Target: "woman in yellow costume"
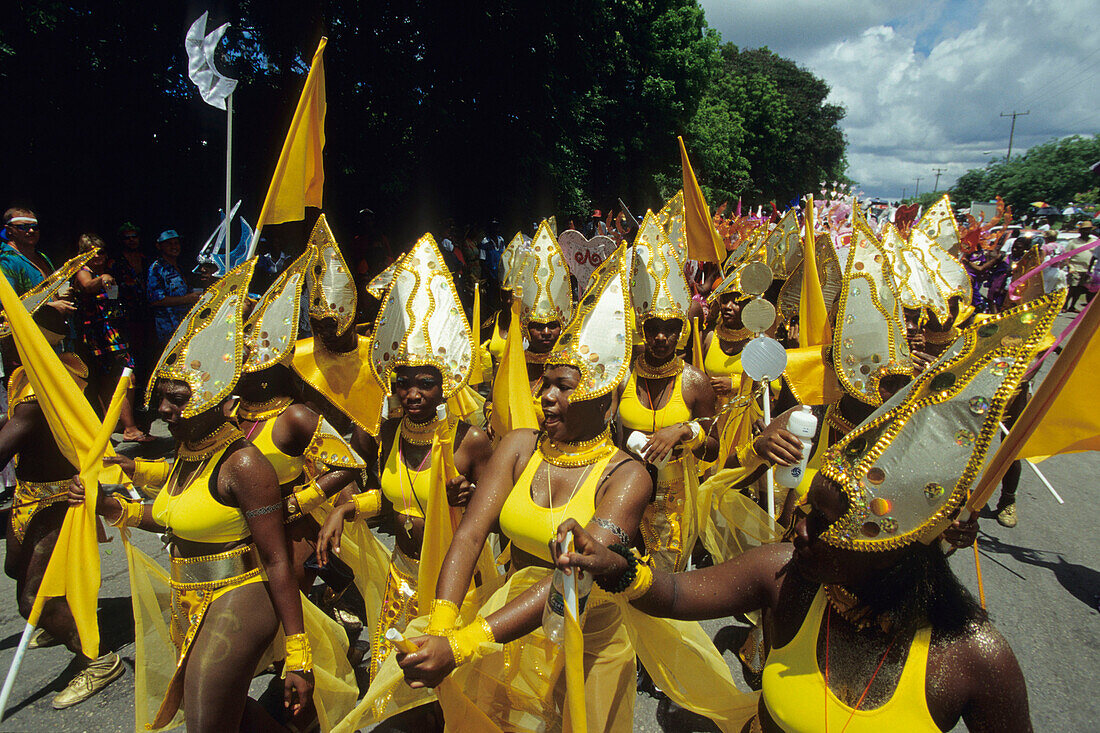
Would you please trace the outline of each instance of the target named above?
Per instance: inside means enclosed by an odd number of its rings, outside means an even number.
[[[287,502],[286,513],[287,533],[291,543],[292,562],[301,590],[307,593],[313,585],[315,573],[306,571],[306,562],[312,553],[320,526],[311,513],[324,518],[322,507],[326,499],[359,480],[365,464],[331,425],[307,405],[296,401],[295,376],[289,368],[298,332],[300,302],[306,275],[316,256],[316,250],[310,247],[279,276],[253,309],[244,327],[245,355],[242,374],[237,391],[240,398],[236,413],[238,427],[248,440],[263,453],[275,470],[282,494]]]
[[[548,222],[544,220],[539,226],[526,254],[512,265],[519,270],[514,273],[513,286],[520,305],[519,313],[521,334],[526,342],[525,355],[532,394],[536,400],[540,390],[545,363],[560,335],[564,324],[568,323],[573,313],[573,301],[568,269],[565,258]]]
[[[699,421],[715,414],[715,397],[709,379],[697,368],[684,362],[676,350],[687,340],[690,291],[674,247],[651,211],[646,213],[635,244],[631,294],[634,313],[644,336],[644,351],[635,360],[627,381],[617,389],[618,405],[619,445],[626,447],[626,440],[635,430],[646,437],[639,450],[642,458],[658,467],[655,498],[647,506],[641,525],[642,538],[655,566],[670,572],[685,570],[699,531],[700,516],[699,487],[696,457],[712,461],[717,455],[717,441]]]
[[[139,640],[139,719],[147,701],[140,699],[141,686],[154,678],[166,683],[166,691],[147,689],[160,703],[149,724],[155,729],[170,725],[181,705],[188,730],[280,729],[280,725],[247,694],[254,672],[269,660],[268,649],[281,635],[285,649],[285,702],[293,716],[305,710],[314,691],[313,648],[321,644],[331,661],[333,645],[325,638],[307,636],[301,599],[289,558],[278,479],[270,463],[225,416],[223,407],[240,377],[243,359],[242,316],[253,260],[231,271],[202,295],[169,342],[151,378],[148,396],[180,445],[173,465],[117,460],[140,488],[158,492],[152,505],[100,495],[98,511],[114,525],[167,534],[171,550],[170,609],[161,610],[170,620],[170,635],[177,652],[174,670],[164,669],[165,660],[142,653]],[[70,490],[70,503],[83,501],[83,488],[76,477]],[[315,696],[317,712],[324,714],[326,704]],[[156,605],[156,599],[135,597],[135,602]],[[333,681],[318,668],[318,680]],[[345,659],[345,684],[351,675]]]
[[[993,318],[985,332],[965,331],[935,364],[831,448],[796,521],[794,541],[755,549],[733,561],[687,573],[667,575],[606,549],[575,522],[564,522],[557,537],[574,532],[577,552],[558,556],[560,567],[585,569],[604,583],[625,585],[637,608],[663,617],[715,618],[761,609],[772,626],[774,646],[766,660],[757,717],[745,731],[812,731],[951,730],[961,719],[972,730],[1030,731],[1025,681],[1010,647],[952,573],[936,540],[965,500],[997,429],[1008,398],[1057,313],[1057,299],[1045,298]]]
[[[423,575],[419,561],[433,502],[440,501],[455,507],[464,506],[483,475],[491,450],[486,433],[446,412],[446,401],[463,388],[470,373],[475,344],[451,278],[432,236],[424,235],[398,263],[370,342],[371,365],[379,385],[396,397],[401,407],[401,418],[384,420],[380,429],[378,453],[368,457],[371,477],[378,488],[357,495],[330,513],[319,536],[319,555],[327,563],[330,551],[340,554],[344,522],[374,517],[385,507],[387,523],[395,538],[381,609],[371,633],[371,669],[373,677],[392,647],[384,635],[391,627],[403,632],[409,620],[418,615],[418,584]],[[433,495],[436,481],[445,484],[444,491]],[[448,537],[451,531],[449,511],[447,526],[443,530]],[[438,452],[433,451],[433,441],[440,443]],[[434,587],[436,576],[431,574],[430,585]]]
[[[594,274],[593,283],[549,357],[541,399],[546,418],[543,430],[513,430],[498,446],[448,550],[429,618],[414,623],[428,635],[411,638],[419,650],[396,659],[412,688],[434,687],[446,678],[452,681],[448,695],[462,694],[488,718],[483,727],[508,731],[630,731],[635,693],[635,652],[675,702],[728,724],[736,716],[741,699],[718,652],[698,625],[653,620],[613,601],[603,589],[593,588],[583,607],[576,636],[566,622],[564,647],[539,626],[545,614],[561,613],[561,594],[551,592],[552,574],[549,538],[562,518],[571,516],[605,541],[628,545],[638,537],[638,528],[653,485],[643,465],[615,447],[610,434],[611,392],[628,374],[633,316],[629,301],[630,247],[620,247]],[[495,528],[510,541],[508,581],[483,604],[466,594],[482,545]],[[583,693],[569,678],[567,669],[583,673]],[[448,718],[449,728],[464,721]]]
[[[499,294],[501,305],[500,311],[481,327],[491,325],[492,329],[489,339],[481,345],[490,353],[495,368],[502,360],[512,315],[511,305],[515,286],[515,276],[530,246],[530,241],[524,238],[518,231],[502,252],[500,264],[500,271],[503,276]]]

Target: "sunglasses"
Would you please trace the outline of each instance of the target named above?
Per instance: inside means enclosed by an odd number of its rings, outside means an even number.
[[[28,223],[24,223],[14,224],[10,223],[6,226],[14,228],[22,232],[28,232],[32,230],[38,230],[40,226],[36,223],[34,224]]]

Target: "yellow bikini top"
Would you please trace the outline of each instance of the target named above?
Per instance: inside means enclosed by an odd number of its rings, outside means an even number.
[[[855,711],[837,698],[827,687],[817,661],[818,636],[827,602],[825,591],[820,587],[804,620],[794,638],[785,646],[771,649],[763,673],[762,699],[773,720],[782,730],[797,733],[826,730],[876,733],[884,730],[923,731],[940,731],[928,711],[925,690],[925,680],[931,629],[926,627],[917,631],[910,646],[903,669],[893,696],[882,707]],[[822,702],[828,717],[827,725],[822,722]]]
[[[250,440],[255,447],[259,449],[272,465],[275,470],[280,486],[288,484],[301,476],[304,469],[305,462],[302,456],[291,456],[284,453],[275,445],[273,438],[273,433],[278,416],[265,421],[252,436]]]
[[[11,419],[17,406],[23,403],[38,400],[24,366],[20,365],[13,370],[9,378],[7,416]],[[59,356],[60,360],[81,390],[85,389],[89,375],[88,368],[77,355],[69,352],[62,352]]]
[[[490,338],[486,343],[486,347],[491,355],[495,363],[499,363],[502,358],[506,342],[506,339],[501,332],[499,321],[500,313],[494,318],[494,326],[492,334]]]
[[[499,524],[503,533],[519,549],[531,555],[552,563],[548,543],[555,535],[559,524],[568,518],[573,518],[583,526],[588,524],[595,512],[595,495],[599,482],[614,451],[592,464],[582,483],[575,491],[571,499],[563,506],[551,509],[536,504],[531,496],[532,482],[537,469],[544,462],[540,451],[537,447],[502,507],[499,518]]]
[[[692,420],[692,415],[684,400],[682,392],[682,372],[675,377],[669,398],[664,406],[656,410],[643,405],[638,394],[637,375],[632,371],[629,377],[619,404],[619,418],[624,429],[641,431],[649,435],[665,427]]]
[[[208,457],[192,480],[175,495],[169,495],[177,486],[181,461],[177,458],[165,488],[158,493],[152,506],[152,517],[157,523],[170,529],[173,535],[188,541],[211,543],[223,543],[239,541],[252,536],[243,512],[238,508],[228,506],[215,499],[212,481],[214,471],[232,442]]]
[[[710,345],[706,350],[704,361],[704,370],[709,377],[729,377],[739,380],[743,372],[740,352],[734,355],[727,355],[721,350],[719,337],[715,334],[711,339]]]
[[[400,455],[401,430],[399,426],[395,431],[395,435],[380,478],[382,493],[393,504],[396,514],[424,519],[424,511],[431,490],[430,449],[426,454],[420,469],[408,466]],[[450,450],[453,450],[458,425],[457,421],[450,427]]]

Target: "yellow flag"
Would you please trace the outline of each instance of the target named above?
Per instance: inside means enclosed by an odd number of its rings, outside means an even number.
[[[714,227],[709,208],[691,166],[682,137],[677,136],[681,158],[683,186],[685,226],[687,239],[688,258],[696,260],[721,263],[725,258],[726,252],[724,244]]]
[[[704,370],[704,363],[705,359],[703,347],[703,320],[699,317],[695,317],[692,340],[693,347],[692,352],[693,363],[699,370]]]
[[[480,330],[481,326],[480,315],[480,293],[479,284],[475,282],[475,291],[472,311],[471,326],[474,346],[470,376],[468,382],[471,386],[480,384],[484,381],[482,367],[482,358],[480,343]]]
[[[435,597],[435,590],[443,560],[453,538],[453,529],[450,506],[447,499],[446,482],[457,474],[453,463],[452,448],[449,442],[449,428],[445,420],[433,437],[430,460],[429,494],[424,508],[425,522],[418,572],[418,607],[427,611]]]
[[[1095,378],[1100,371],[1100,339],[1095,338],[1100,319],[1100,310],[1093,301],[1071,336],[1066,340],[1062,353],[1027,404],[1010,432],[1004,439],[972,493],[967,506],[976,511],[987,503],[1013,460],[1027,458],[1037,461],[1053,455],[1100,449],[1100,403],[1096,398]]]
[[[827,405],[838,401],[843,394],[831,364],[826,359],[821,345],[787,349],[787,363],[783,376],[796,399],[801,405]]]
[[[511,303],[512,319],[500,365],[493,383],[493,407],[491,421],[495,437],[499,439],[512,430],[522,428],[538,429],[538,422],[531,397],[521,333],[520,318],[521,300],[516,296]]]
[[[120,391],[124,392],[125,386],[118,387],[105,422],[101,423],[85,397],[5,278],[0,276],[0,302],[8,319],[20,358],[57,444],[65,458],[80,469],[86,488],[85,504],[67,511],[28,622],[35,626],[47,598],[65,597],[73,616],[84,655],[93,658],[99,657],[99,635],[96,611],[101,578],[95,515],[102,456],[114,454],[107,441],[121,411]],[[123,477],[117,465],[101,469],[108,482],[119,483]]]
[[[325,142],[324,124],[326,109],[325,77],[322,56],[328,39],[322,36],[317,48],[264,201],[254,238],[257,242],[260,231],[265,224],[274,224],[305,219],[305,206],[321,208],[324,179],[322,152]]]
[[[799,347],[805,347],[823,345],[831,342],[830,326],[817,264],[814,218],[815,214],[813,196],[809,195],[806,199],[805,230],[803,241],[804,256],[799,309]]]

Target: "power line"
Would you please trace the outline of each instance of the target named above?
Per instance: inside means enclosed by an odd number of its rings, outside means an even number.
[[[1024,97],[1019,103],[1023,106],[1024,102],[1034,105],[1048,97],[1068,91],[1079,84],[1079,78],[1090,70],[1096,64],[1088,64],[1089,59],[1100,52],[1100,47],[1091,52],[1078,62],[1075,66],[1064,72],[1059,80],[1041,88]]]
[[[919,192],[919,184],[922,178],[922,177],[917,176],[919,177],[916,177],[916,183],[914,195],[914,199],[918,198]]]
[[[933,171],[935,174],[935,181],[933,189],[933,192],[938,191],[938,182],[941,175],[947,169],[938,167],[933,169]]]
[[[1007,154],[1006,155],[1006,163],[1010,160],[1011,153],[1013,144],[1014,132],[1016,121],[1016,117],[1021,116],[1025,116],[1030,114],[1030,110],[1023,112],[1014,111],[1010,113],[1000,113],[1001,118],[1011,116],[1012,120],[1010,131],[1010,136]]]

